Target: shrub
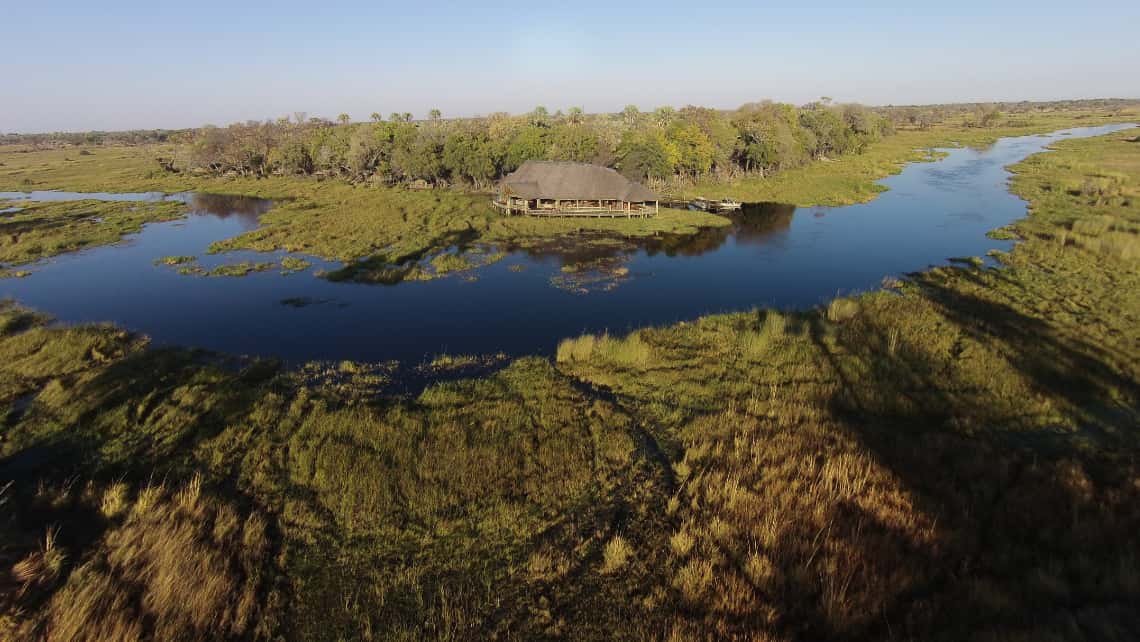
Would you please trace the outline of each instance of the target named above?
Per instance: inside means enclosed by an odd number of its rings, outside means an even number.
[[[624,567],[632,556],[632,548],[622,535],[615,535],[607,544],[604,550],[604,563],[602,568],[602,572],[607,574],[612,573]]]
[[[827,317],[830,321],[840,323],[850,320],[859,314],[860,310],[860,306],[859,302],[853,299],[843,298],[837,298],[830,303],[827,310]]]
[[[695,604],[699,602],[712,582],[713,576],[713,569],[712,562],[707,560],[691,560],[680,569],[675,576],[673,583],[674,587],[680,591],[683,598],[689,603]]]
[[[50,587],[59,578],[67,558],[65,551],[56,544],[57,531],[49,527],[46,533],[39,550],[33,552],[18,562],[12,569],[13,578],[21,584],[20,593],[25,593],[32,589],[42,589]]]
[[[129,507],[128,489],[125,483],[119,482],[113,484],[104,491],[100,506],[100,510],[103,515],[108,518],[115,518],[124,512]]]
[[[695,544],[695,539],[685,530],[683,529],[676,532],[670,539],[670,547],[677,556],[682,558],[687,556]]]

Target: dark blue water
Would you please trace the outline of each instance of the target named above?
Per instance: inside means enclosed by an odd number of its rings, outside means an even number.
[[[802,208],[770,204],[747,206],[731,226],[684,238],[667,237],[601,253],[564,243],[546,250],[511,251],[506,259],[471,273],[476,281],[454,276],[427,282],[406,282],[391,286],[333,282],[313,276],[314,270],[340,267],[313,259],[314,269],[287,276],[276,270],[235,278],[186,276],[153,260],[167,255],[196,255],[206,268],[223,263],[276,260],[285,255],[238,252],[209,257],[203,253],[210,243],[252,229],[268,204],[260,200],[206,195],[133,194],[133,200],[179,199],[189,203],[194,213],[182,220],[148,225],[124,243],[63,256],[32,267],[28,278],[0,280],[0,293],[69,322],[109,321],[150,335],[156,343],[195,346],[237,354],[273,356],[290,360],[399,360],[412,363],[437,353],[551,354],[561,338],[583,333],[671,323],[709,313],[765,306],[810,307],[837,295],[878,288],[884,277],[901,275],[964,256],[984,256],[990,249],[1009,250],[1011,242],[988,239],[986,232],[1025,216],[1025,203],[1008,192],[1005,167],[1041,150],[1062,136],[1084,137],[1108,133],[1128,126],[1106,126],[1000,140],[987,150],[952,149],[938,162],[911,164],[900,174],[881,181],[890,190],[868,204],[830,208]],[[561,267],[585,262],[606,267],[600,274],[587,270],[585,283],[569,283]],[[72,198],[76,195],[50,193],[0,194],[0,200]]]

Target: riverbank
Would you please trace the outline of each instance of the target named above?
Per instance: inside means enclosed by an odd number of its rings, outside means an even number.
[[[835,206],[866,202],[875,198],[884,189],[875,181],[900,172],[905,164],[938,158],[935,149],[954,147],[986,147],[1002,137],[1042,134],[1067,128],[1140,121],[1140,109],[1118,111],[1082,110],[1029,113],[998,127],[984,128],[968,126],[963,120],[954,120],[934,125],[926,129],[904,129],[871,144],[862,153],[814,162],[805,167],[780,172],[768,177],[749,177],[729,182],[707,181],[683,188],[680,195],[686,199],[701,195],[712,198],[727,195],[746,202],[775,202],[806,206]]]
[[[709,213],[664,209],[656,219],[619,219],[555,220],[500,216],[487,204],[488,196],[447,190],[410,191],[405,189],[351,185],[342,181],[292,177],[227,178],[163,171],[154,160],[170,149],[152,146],[99,148],[82,155],[73,149],[35,151],[13,146],[0,147],[0,191],[63,190],[90,192],[207,192],[258,197],[277,201],[257,229],[212,245],[211,251],[251,250],[262,252],[281,250],[349,264],[348,269],[331,273],[336,278],[389,283],[409,275],[421,279],[435,277],[430,262],[457,245],[539,247],[568,239],[585,248],[595,245],[610,247],[626,238],[696,234],[701,228],[730,226],[729,219]],[[1036,112],[1019,118],[1016,125],[982,129],[951,121],[923,130],[904,130],[869,145],[865,152],[814,163],[764,178],[750,178],[728,183],[700,183],[684,190],[684,196],[725,194],[750,202],[776,202],[800,205],[837,205],[869,201],[885,189],[875,181],[899,172],[905,163],[935,158],[931,149],[955,145],[987,145],[1001,137],[1049,132],[1066,127],[1096,125],[1140,119],[1140,113],[1126,111]]]
[[[85,192],[202,192],[272,199],[276,205],[262,216],[259,228],[212,246],[210,251],[251,250],[262,252],[281,250],[347,263],[368,259],[368,264],[351,270],[352,278],[390,282],[392,275],[409,271],[420,258],[430,258],[457,245],[492,245],[508,243],[515,247],[541,246],[557,238],[576,238],[584,248],[594,244],[610,245],[623,239],[667,234],[688,235],[703,228],[729,225],[729,220],[712,214],[666,209],[653,219],[540,219],[502,216],[491,207],[488,195],[448,190],[412,190],[385,187],[355,186],[341,181],[294,177],[228,178],[169,173],[159,169],[153,158],[162,151],[149,147],[116,147],[99,149],[81,157],[72,150],[29,151],[0,147],[0,191],[63,190]]]
[[[3,564],[21,569],[5,584],[0,631],[124,631],[145,622],[159,632],[199,621],[203,636],[380,637],[755,638],[1034,638],[1059,631],[1123,637],[1136,628],[1140,592],[1134,534],[1140,525],[1136,430],[1140,400],[1140,209],[1140,147],[1134,131],[1065,142],[1016,166],[1013,190],[1030,201],[1032,214],[1005,231],[1024,239],[993,268],[943,267],[911,277],[897,290],[837,300],[824,309],[792,314],[766,310],[724,315],[618,336],[591,336],[563,341],[556,362],[522,358],[492,376],[432,386],[412,399],[383,399],[386,370],[359,364],[283,370],[270,361],[225,359],[195,351],[147,349],[143,340],[109,327],[49,327],[40,315],[9,306],[0,313],[0,407],[5,408],[0,477],[10,479]],[[183,579],[177,597],[165,590],[168,573]]]

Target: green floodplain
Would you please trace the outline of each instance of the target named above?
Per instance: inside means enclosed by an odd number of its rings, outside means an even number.
[[[794,313],[759,309],[615,335],[566,337],[554,359],[449,356],[440,370],[487,358],[498,368],[486,376],[437,383],[410,397],[388,394],[389,365],[350,363],[293,367],[187,349],[149,348],[145,337],[106,325],[62,326],[12,301],[0,307],[0,534],[0,636],[13,639],[569,639],[748,640],[859,639],[1128,640],[1140,627],[1140,466],[1140,136],[1133,131],[1064,142],[1015,166],[1012,190],[1029,202],[1030,215],[998,233],[1021,240],[995,270],[967,262],[910,276],[889,289]],[[547,221],[496,216],[481,194],[445,189],[419,191],[297,176],[241,177],[165,171],[153,162],[167,147],[106,146],[89,151],[1,146],[0,190],[207,191],[281,199],[258,229],[223,243],[225,248],[284,249],[342,261],[373,257],[378,270],[431,252],[459,233],[492,242],[535,243],[592,228],[613,243],[628,235],[691,231],[720,217],[676,211],[651,220]],[[950,121],[895,132],[852,154],[760,176],[686,186],[687,191],[802,204],[858,203],[876,196],[875,180],[950,144],[982,145],[1003,136],[1138,119],[1137,111],[1054,110],[981,129]],[[178,204],[19,203],[22,210],[0,220],[0,262],[6,269],[88,245],[113,243],[145,222],[179,216]],[[167,257],[172,269],[193,264],[194,257]]]

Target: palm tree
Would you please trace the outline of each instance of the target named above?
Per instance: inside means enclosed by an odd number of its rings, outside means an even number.
[[[549,115],[549,113],[546,107],[539,105],[533,110],[530,115],[531,124],[537,126],[546,126]]]
[[[441,119],[442,115],[441,111],[437,108],[432,108],[429,113],[429,117],[432,121]]]
[[[351,120],[350,116],[346,113],[342,113],[337,116],[337,121],[343,125],[348,124]]]
[[[635,125],[640,116],[640,111],[636,105],[630,104],[623,108],[621,113],[627,125],[631,127]]]
[[[379,123],[383,120],[383,116],[378,112],[373,112],[370,117],[371,121]]]

